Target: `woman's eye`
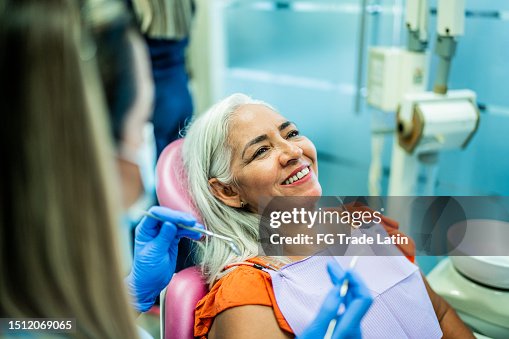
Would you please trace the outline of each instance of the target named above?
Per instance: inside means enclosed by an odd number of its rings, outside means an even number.
[[[265,147],[261,147],[254,153],[253,158],[254,159],[266,152],[267,152],[269,148],[264,146]]]
[[[287,139],[290,138],[295,137],[299,135],[299,131],[297,130],[292,130],[292,131],[288,133],[287,138]]]

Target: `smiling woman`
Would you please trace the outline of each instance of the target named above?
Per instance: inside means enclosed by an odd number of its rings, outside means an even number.
[[[226,273],[223,269],[225,265],[254,257],[258,252],[258,218],[256,213],[259,195],[270,196],[287,188],[280,184],[300,165],[302,160],[296,160],[288,152],[302,153],[293,144],[305,140],[312,155],[308,157],[309,165],[316,162],[316,150],[306,138],[298,136],[294,124],[289,125],[269,104],[254,100],[242,94],[234,94],[215,105],[206,113],[194,121],[187,132],[183,148],[184,161],[189,180],[189,187],[195,204],[208,228],[219,233],[232,238],[240,245],[241,255],[236,257],[224,243],[211,239],[201,247],[202,267],[208,281],[211,285]],[[283,170],[274,161],[285,156],[293,167]],[[313,184],[319,187],[316,177]],[[264,128],[259,127],[258,123],[263,124]]]
[[[283,338],[302,334],[303,324],[310,325],[311,318],[317,315],[317,303],[325,297],[322,293],[330,288],[326,274],[326,259],[304,259],[300,257],[263,257],[259,255],[258,228],[260,203],[264,197],[293,196],[320,196],[322,191],[318,178],[317,152],[312,142],[300,133],[296,125],[281,115],[271,106],[242,94],[235,94],[218,103],[192,123],[187,133],[183,148],[183,155],[191,195],[206,227],[214,232],[231,238],[239,245],[240,255],[234,254],[226,244],[215,239],[207,239],[200,249],[202,270],[212,290],[197,304],[194,336],[198,337],[245,338]],[[393,311],[375,300],[373,311],[368,313],[363,335],[377,337],[382,333],[413,333],[418,337],[436,338],[448,335],[451,328],[463,337],[469,337],[468,331],[451,308],[431,290],[427,289],[417,267],[403,257],[396,256],[392,259],[366,258],[364,276],[372,291],[378,291],[381,299],[398,305]],[[382,217],[382,225],[390,236],[399,234],[397,222]],[[288,280],[285,272],[296,270],[297,278]],[[413,261],[413,246],[408,253],[399,248]],[[358,321],[350,326],[360,326]],[[376,274],[385,276],[381,280]]]
[[[265,196],[321,196],[321,188],[318,181],[317,154],[314,146],[309,139],[299,134],[297,126],[270,108],[262,104],[245,104],[238,108],[235,113],[231,115],[229,139],[228,145],[231,149],[230,171],[235,179],[235,184],[226,184],[215,178],[209,180],[215,196],[225,204],[232,207],[239,207],[243,204],[252,212],[258,212],[258,198]]]

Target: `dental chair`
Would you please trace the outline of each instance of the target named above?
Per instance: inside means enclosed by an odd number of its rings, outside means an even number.
[[[198,267],[193,266],[185,269],[175,274],[167,287],[161,294],[161,339],[187,339],[194,338],[193,332],[194,326],[194,313],[196,304],[208,291],[204,280]],[[160,205],[191,214],[200,220],[200,216],[194,208],[189,195],[187,185],[187,176],[184,169],[181,151],[184,139],[178,139],[166,147],[161,154],[157,163],[156,171],[157,177],[156,191]]]

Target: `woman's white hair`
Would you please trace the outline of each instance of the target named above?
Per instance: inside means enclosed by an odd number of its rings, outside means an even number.
[[[190,193],[207,229],[235,240],[241,252],[240,256],[235,255],[225,242],[212,237],[207,239],[200,249],[202,271],[211,285],[231,270],[223,271],[226,265],[251,258],[258,254],[258,232],[259,216],[243,209],[228,206],[214,196],[209,185],[209,179],[216,178],[224,184],[235,185],[235,180],[231,170],[232,150],[228,142],[228,137],[232,118],[237,109],[246,104],[260,104],[275,110],[269,105],[261,101],[255,100],[244,94],[236,93],[224,99],[215,105],[191,124],[187,131],[183,147],[183,158],[188,177]]]

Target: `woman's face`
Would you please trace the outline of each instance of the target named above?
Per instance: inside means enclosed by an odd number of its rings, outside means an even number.
[[[318,181],[318,173],[316,149],[311,141],[300,134],[296,125],[274,111],[263,105],[249,104],[240,107],[233,115],[229,135],[229,143],[233,150],[231,168],[237,184],[234,189],[238,190],[239,198],[242,202],[247,203],[250,210],[257,211],[259,198],[270,196],[321,196],[321,187]]]

